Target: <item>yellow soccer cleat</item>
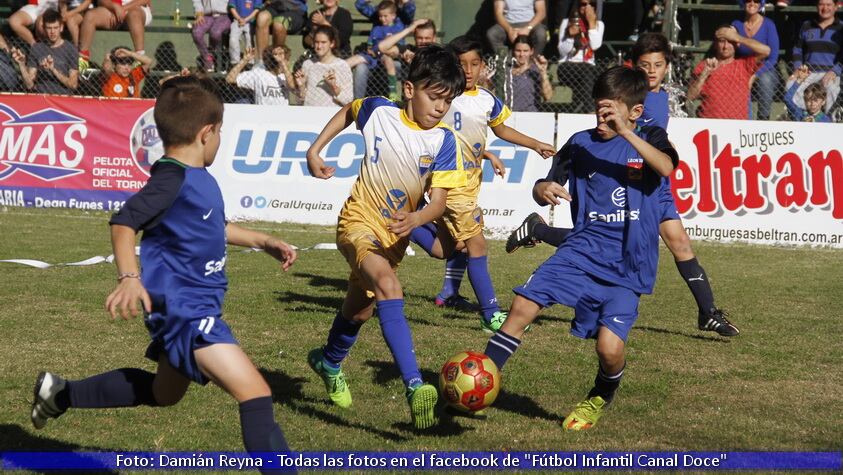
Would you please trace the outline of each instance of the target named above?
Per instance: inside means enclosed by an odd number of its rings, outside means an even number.
[[[594,396],[576,405],[574,410],[564,419],[561,424],[565,430],[585,430],[590,428],[595,425],[602,415],[603,410],[607,403],[601,396]]]

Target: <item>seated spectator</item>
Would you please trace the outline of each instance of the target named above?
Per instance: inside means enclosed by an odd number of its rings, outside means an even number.
[[[377,7],[380,24],[371,30],[367,43],[367,50],[351,57],[346,60],[350,68],[354,69],[354,98],[365,97],[367,92],[369,71],[378,67],[379,63],[382,64],[387,74],[389,99],[395,101],[400,100],[397,85],[397,72],[394,59],[388,55],[384,55],[379,51],[378,46],[381,40],[404,29],[404,25],[397,20],[397,6],[392,0],[383,0]]]
[[[817,17],[812,20],[808,20],[803,23],[793,47],[792,55],[794,72],[806,64],[810,73],[808,77],[800,86],[794,98],[795,103],[802,109],[807,108],[802,99],[804,90],[810,84],[820,82],[826,90],[827,94],[825,109],[826,114],[835,102],[840,90],[840,76],[843,69],[841,62],[841,54],[843,54],[843,23],[835,18],[836,4],[833,0],[817,0]],[[790,89],[793,83],[793,77],[786,84],[786,89]]]
[[[145,54],[144,47],[144,29],[152,23],[152,13],[149,5],[151,0],[98,0],[98,7],[88,10],[85,14],[81,26],[79,36],[79,71],[83,72],[89,67],[90,55],[90,49],[97,29],[106,30],[117,30],[128,29],[133,43],[134,50],[141,54]]]
[[[499,54],[504,49],[506,44],[513,46],[516,38],[521,35],[529,36],[538,54],[542,54],[547,41],[547,30],[544,24],[546,13],[545,0],[495,0],[494,9],[496,24],[487,30],[487,37],[494,52]]]
[[[739,34],[756,40],[770,47],[770,53],[761,67],[751,80],[754,84],[754,95],[758,102],[757,120],[768,120],[770,116],[770,109],[774,94],[779,86],[781,80],[776,66],[778,61],[779,39],[775,24],[771,19],[767,18],[762,14],[766,0],[739,0],[743,7],[745,14],[744,21],[734,20],[732,24]],[[753,52],[741,43],[736,50],[736,57],[752,56]],[[752,119],[751,112],[748,119]]]
[[[41,20],[41,16],[48,10],[54,10],[58,9],[58,0],[30,0],[29,4],[25,5],[9,17],[8,22],[12,31],[28,45],[33,45],[36,41],[35,37],[30,29],[34,28],[39,38],[43,38],[45,34]]]
[[[79,47],[79,37],[81,24],[83,20],[85,12],[92,7],[93,0],[59,0],[59,9],[62,19],[74,45]]]
[[[232,19],[230,28],[229,39],[229,48],[230,62],[232,66],[238,63],[241,58],[240,41],[242,36],[245,45],[248,50],[252,47],[251,22],[257,17],[259,10],[262,6],[262,0],[230,0],[228,5],[230,14]]]
[[[351,70],[345,61],[334,56],[332,49],[336,48],[338,32],[331,26],[318,25],[313,32],[313,50],[317,60],[307,59],[295,74],[296,85],[305,106],[344,106],[353,100],[353,87]]]
[[[817,122],[833,122],[832,118],[824,112],[827,96],[825,88],[818,82],[812,83],[804,88],[803,99],[806,108],[798,107],[794,101],[794,97],[801,84],[808,78],[810,74],[807,67],[804,64],[800,69],[794,72],[792,84],[785,94],[784,100],[791,118],[796,121]]]
[[[750,79],[759,69],[770,52],[770,47],[758,41],[739,35],[734,27],[725,24],[715,31],[715,38],[707,58],[703,59],[694,69],[693,76],[687,95],[688,100],[702,99],[696,116],[704,118],[738,119],[747,120],[750,89]],[[756,55],[736,58],[735,54],[738,42],[746,46]]]
[[[435,23],[429,19],[419,19],[414,21],[402,31],[388,36],[378,43],[378,50],[394,58],[400,58],[405,64],[410,64],[415,54],[416,49],[432,44],[437,43]],[[412,32],[414,39],[414,45],[404,45],[402,40]]]
[[[297,34],[302,31],[307,21],[307,5],[306,0],[264,0],[264,5],[257,18],[256,29],[257,58],[264,58],[264,51],[268,45],[271,32],[274,47],[285,46],[288,34]]]
[[[534,56],[535,51],[528,36],[520,35],[514,41],[512,52],[514,63],[504,86],[504,94],[507,103],[513,111],[526,111],[537,112],[541,103],[550,100],[554,91],[547,75],[548,61],[542,55]]]
[[[19,76],[17,71],[14,66],[14,59],[12,58],[12,54],[6,41],[2,34],[0,34],[0,91],[16,91],[19,87]]]
[[[289,93],[288,78],[292,78],[287,63],[287,58],[289,54],[289,48],[282,46],[278,46],[265,50],[263,61],[248,71],[240,72],[251,62],[255,59],[255,50],[251,49],[247,50],[240,62],[229,71],[225,80],[230,84],[234,84],[241,88],[252,90],[254,94],[254,103],[258,105],[289,105]]]
[[[595,53],[602,45],[605,26],[602,21],[598,21],[595,6],[595,0],[578,0],[577,7],[567,19],[563,20],[560,26],[558,49],[560,57],[557,72],[560,84],[570,87],[572,94],[572,113],[584,113],[591,112],[593,108],[592,91],[593,85],[599,73],[595,61]]]
[[[136,53],[124,47],[115,47],[105,57],[103,63],[103,74],[106,78],[102,91],[103,96],[116,98],[141,97],[141,89],[140,84],[148,73],[153,60],[147,56]],[[133,68],[135,62],[140,64]]]
[[[346,9],[339,6],[339,0],[319,0],[323,7],[311,14],[307,30],[307,34],[303,35],[303,46],[309,49],[313,49],[313,37],[317,26],[330,26],[336,29],[338,34],[338,41],[336,49],[341,57],[345,58],[351,55],[350,38],[353,32],[353,21],[350,12]]]
[[[416,9],[415,0],[396,0],[398,21],[403,25],[408,25],[413,22]],[[369,19],[374,26],[380,25],[377,8],[371,4],[371,0],[355,0],[355,7],[359,13]]]
[[[193,0],[195,20],[192,29],[192,38],[199,52],[201,64],[206,71],[211,72],[215,71],[215,62],[214,55],[211,51],[217,51],[222,43],[222,36],[229,31],[231,24],[228,12],[228,0]],[[210,38],[210,50],[205,38],[207,32]]]
[[[55,10],[48,10],[43,15],[43,20],[46,38],[33,44],[28,58],[23,52],[16,48],[12,50],[13,58],[19,65],[25,89],[46,94],[73,94],[79,85],[78,57],[79,53],[75,46],[62,38],[63,26],[59,13]]]

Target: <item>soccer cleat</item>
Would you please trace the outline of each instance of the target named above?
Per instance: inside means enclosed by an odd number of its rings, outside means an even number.
[[[531,213],[522,223],[519,227],[512,231],[507,240],[505,247],[506,253],[512,253],[521,247],[534,247],[537,242],[533,234],[536,225],[545,223],[544,219],[537,213]]]
[[[437,422],[435,414],[435,409],[438,399],[438,391],[433,385],[427,384],[423,384],[413,388],[408,388],[406,396],[411,410],[412,421],[415,428],[420,430],[427,429],[434,426]]]
[[[340,370],[333,372],[326,369],[323,364],[323,353],[321,348],[317,348],[309,352],[308,357],[308,363],[312,370],[318,374],[322,379],[329,397],[334,404],[342,408],[349,408],[352,404],[352,396],[345,379],[344,373]]]
[[[79,74],[84,74],[90,67],[90,63],[89,59],[84,57],[80,55],[78,59],[78,70]]]
[[[720,335],[728,337],[737,336],[740,332],[737,327],[727,320],[726,315],[727,315],[723,310],[713,307],[708,313],[700,312],[698,319],[698,329],[705,331],[714,331]]]
[[[48,372],[41,372],[38,376],[34,388],[34,395],[32,407],[31,418],[33,425],[36,429],[42,429],[47,423],[49,418],[57,418],[65,412],[65,409],[60,409],[57,404],[55,399],[58,393],[62,391],[66,385],[66,381],[62,378]]]
[[[443,299],[440,295],[436,295],[434,302],[437,307],[446,308],[452,308],[463,311],[470,312],[476,312],[480,310],[479,306],[470,302],[464,297],[458,294],[455,294]]]
[[[603,409],[607,404],[603,398],[599,396],[594,396],[583,401],[576,405],[574,410],[563,420],[562,425],[565,430],[574,430],[576,431],[588,429],[595,425],[602,415]]]

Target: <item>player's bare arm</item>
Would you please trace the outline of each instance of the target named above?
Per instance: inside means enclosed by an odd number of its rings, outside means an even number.
[[[394,222],[388,225],[389,230],[401,237],[409,236],[413,229],[428,223],[439,217],[444,213],[445,209],[447,194],[448,190],[444,188],[432,188],[429,194],[430,203],[420,210],[410,213],[402,212],[398,212],[393,215]]]
[[[309,170],[312,176],[323,179],[327,179],[333,176],[335,172],[335,167],[326,166],[320,154],[323,148],[344,129],[354,122],[354,117],[352,111],[352,103],[349,103],[339,110],[329,121],[307,152],[307,161]]]
[[[226,234],[227,242],[231,244],[246,247],[262,249],[268,254],[280,262],[283,270],[287,271],[297,259],[297,255],[296,251],[292,246],[285,242],[268,234],[247,229],[229,222],[226,226]]]
[[[113,251],[118,273],[118,283],[116,287],[109,295],[104,306],[114,320],[118,315],[125,320],[136,317],[140,314],[137,301],[142,301],[143,309],[147,312],[151,312],[151,299],[141,282],[138,264],[135,255],[135,245],[136,233],[134,229],[123,225],[111,225],[111,232]]]
[[[491,128],[496,136],[507,141],[533,150],[545,159],[553,156],[556,151],[552,145],[542,142],[525,135],[510,127],[504,124],[500,124]]]

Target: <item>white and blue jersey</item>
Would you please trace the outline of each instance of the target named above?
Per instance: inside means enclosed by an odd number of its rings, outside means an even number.
[[[223,300],[228,284],[224,268],[226,259],[225,212],[222,194],[216,181],[205,168],[189,167],[171,158],[163,158],[153,165],[148,183],[127,201],[124,207],[112,217],[109,224],[127,226],[136,231],[143,231],[140,248],[141,280],[152,300],[152,312],[146,316],[146,324],[153,341],[146,355],[157,362],[159,353],[166,352],[171,365],[187,377],[203,384],[207,382],[196,367],[192,351],[214,343],[236,343],[227,326],[221,319]]]
[[[669,95],[666,90],[661,89],[657,92],[648,92],[644,104],[644,110],[642,116],[636,121],[639,127],[655,126],[660,127],[666,131],[668,126],[669,118]],[[680,220],[671,189],[670,177],[663,177],[659,193],[662,211],[661,221],[674,220]]]

